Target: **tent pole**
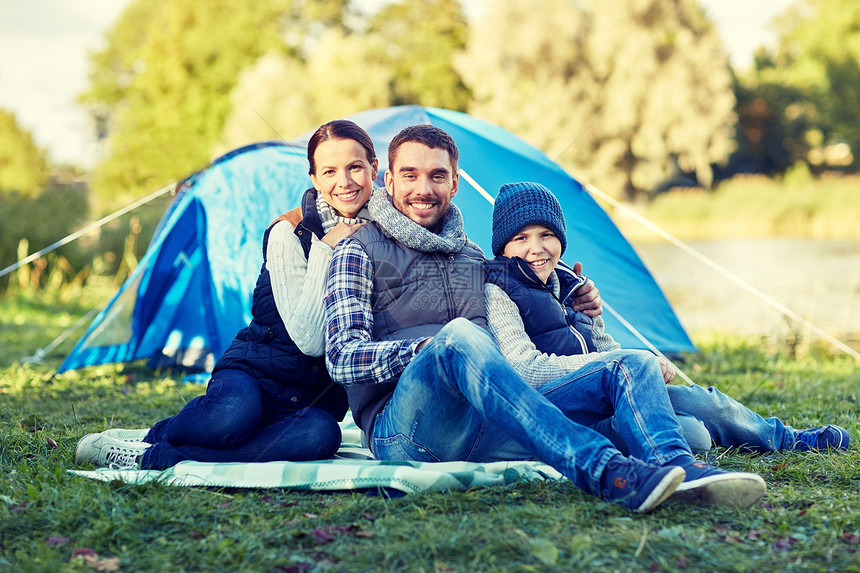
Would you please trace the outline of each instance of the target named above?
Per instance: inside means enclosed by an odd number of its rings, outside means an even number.
[[[722,266],[691,247],[621,203],[590,184],[585,184],[585,189],[619,209],[682,250],[713,269],[788,317],[802,324],[816,333],[847,354],[860,361],[860,353],[853,349],[824,330],[806,319]]]

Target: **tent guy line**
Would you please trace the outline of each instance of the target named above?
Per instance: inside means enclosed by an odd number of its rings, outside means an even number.
[[[256,276],[262,259],[256,237],[262,235],[264,222],[293,206],[309,183],[303,147],[307,142],[300,138],[291,143],[275,141],[252,144],[222,155],[184,180],[138,266],[63,363],[58,372],[89,365],[149,358],[152,366],[210,367],[250,314],[250,276]],[[487,250],[487,210],[481,206],[495,201],[487,190],[514,180],[535,180],[560,191],[568,218],[575,212],[583,224],[567,225],[583,248],[583,258],[605,297],[614,302],[604,318],[623,346],[675,352],[696,350],[652,276],[594,197],[604,194],[592,186],[583,186],[543,153],[501,128],[459,112],[416,106],[399,106],[362,112],[349,117],[367,129],[378,148],[386,147],[395,133],[404,126],[427,122],[447,130],[457,139],[464,160],[459,171],[478,195],[462,194],[461,208],[469,213],[467,233]],[[77,236],[169,190],[179,189],[176,182],[88,227]],[[676,239],[672,243],[699,258],[705,258]],[[186,257],[194,264],[176,265],[177,257]],[[650,308],[649,314],[637,314],[636,308]],[[631,282],[638,286],[633,294],[628,291]],[[242,225],[234,225],[240,210]],[[77,238],[71,236],[57,245]]]
[[[812,330],[839,349],[860,361],[860,354],[856,351],[820,327],[811,322],[724,267],[661,228],[636,212],[590,184],[585,184],[584,189],[608,202],[632,217],[645,227],[653,231],[674,245],[727,278],[783,314]]]
[[[131,211],[169,192],[173,192],[176,187],[176,182],[173,182],[160,189],[124,207],[109,215],[104,217],[40,250],[9,266],[0,271],[0,278],[35,260],[65,245]]]
[[[696,384],[677,364],[666,356],[658,349],[643,335],[631,324],[626,320],[608,303],[604,299],[603,304],[604,308],[609,312],[631,332],[635,336],[640,340],[653,352],[657,355],[662,357],[671,363],[675,369],[677,374],[690,386]]]

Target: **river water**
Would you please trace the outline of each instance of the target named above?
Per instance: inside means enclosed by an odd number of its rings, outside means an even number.
[[[818,241],[784,238],[730,239],[689,242],[690,247],[811,323],[856,348],[860,339],[860,241]],[[695,339],[697,334],[718,332],[783,337],[792,333],[799,334],[808,340],[815,329],[786,318],[780,311],[690,254],[667,242],[657,243],[634,243],[634,247],[657,280],[689,334]]]

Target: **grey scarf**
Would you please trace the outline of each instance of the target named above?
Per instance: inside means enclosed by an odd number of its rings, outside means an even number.
[[[351,224],[356,223],[365,223],[371,220],[367,205],[363,206],[355,218],[348,218],[338,215],[334,210],[323,198],[322,194],[316,191],[316,205],[322,224],[324,234],[329,233],[338,223],[342,222]]]
[[[383,190],[378,190],[373,193],[368,205],[371,217],[390,235],[396,240],[406,246],[419,251],[433,253],[455,253],[460,251],[467,242],[460,210],[452,202],[441,220],[441,229],[438,234],[433,232],[413,221],[401,212],[395,208],[387,191]]]

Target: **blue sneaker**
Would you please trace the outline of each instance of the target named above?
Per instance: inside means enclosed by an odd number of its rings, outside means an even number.
[[[680,467],[670,466],[661,467],[643,462],[634,458],[626,458],[620,455],[615,455],[608,462],[601,478],[601,497],[605,500],[623,505],[637,512],[650,512],[671,495],[684,479],[684,472]]]
[[[795,451],[802,451],[825,450],[830,448],[842,450],[847,450],[849,446],[849,434],[845,429],[835,425],[826,425],[809,429],[794,432],[795,444]]]
[[[752,506],[762,498],[766,491],[765,481],[759,475],[743,472],[728,472],[717,468],[705,462],[698,461],[691,457],[685,457],[679,460],[673,460],[672,465],[682,467],[686,473],[685,481],[677,487],[671,499],[694,505],[713,505],[746,508]]]

